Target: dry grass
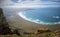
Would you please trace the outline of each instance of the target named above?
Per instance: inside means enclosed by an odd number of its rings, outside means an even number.
[[[27,34],[22,34],[21,36],[15,35],[17,34],[7,35],[0,35],[0,37],[60,37],[60,32],[58,33],[52,32],[48,32],[50,33],[46,33],[36,34],[29,34],[25,35]]]

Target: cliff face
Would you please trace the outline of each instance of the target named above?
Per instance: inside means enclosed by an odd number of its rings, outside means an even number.
[[[0,7],[0,34],[8,34],[10,31],[8,23],[6,20],[6,19],[3,13],[3,11]]]

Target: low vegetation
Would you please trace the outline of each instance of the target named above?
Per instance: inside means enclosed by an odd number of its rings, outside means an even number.
[[[5,17],[4,16],[2,9],[0,7],[0,37],[60,37],[60,30],[52,31],[47,28],[40,28],[36,29],[36,32],[34,32],[36,33],[26,32],[21,29],[13,29],[9,28],[9,26],[8,22],[7,22]]]

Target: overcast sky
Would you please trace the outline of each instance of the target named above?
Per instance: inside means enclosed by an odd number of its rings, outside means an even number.
[[[38,7],[42,8],[47,7],[60,7],[60,0],[0,0],[0,7],[11,7],[24,8],[33,8]]]

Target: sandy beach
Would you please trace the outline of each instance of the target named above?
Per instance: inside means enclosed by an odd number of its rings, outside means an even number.
[[[31,32],[35,32],[37,28],[44,28],[42,27],[47,28],[49,28],[51,30],[60,30],[60,24],[54,25],[43,25],[32,22],[26,20],[17,15],[17,17],[8,18],[7,20],[11,28],[15,27],[13,28],[23,29],[24,31]]]

